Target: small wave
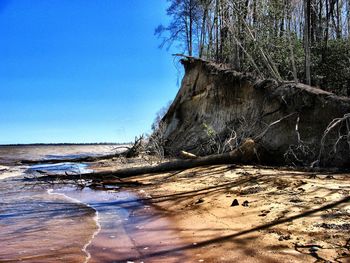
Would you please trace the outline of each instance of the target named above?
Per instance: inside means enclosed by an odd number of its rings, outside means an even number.
[[[94,220],[97,227],[97,229],[92,235],[88,242],[85,244],[81,250],[86,254],[86,258],[84,262],[85,263],[86,263],[91,259],[91,255],[88,251],[87,249],[88,247],[92,242],[92,241],[95,237],[101,230],[101,226],[99,222],[99,214],[97,210],[93,207],[90,205],[86,203],[84,203],[79,200],[68,196],[63,193],[56,193],[55,194],[54,189],[48,189],[47,192],[50,195],[55,195],[62,196],[67,199],[74,203],[77,203],[82,204],[94,210],[95,212]]]
[[[73,173],[80,174],[92,172],[92,170],[88,169],[88,164],[82,163],[76,163],[64,162],[66,163],[50,164],[42,164],[34,165],[30,166],[27,170],[28,173],[34,172],[43,171],[41,172],[60,174]]]

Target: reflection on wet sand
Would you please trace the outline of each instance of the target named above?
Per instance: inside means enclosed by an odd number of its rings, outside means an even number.
[[[90,262],[126,262],[129,260],[146,260],[152,262],[178,262],[185,259],[183,252],[175,252],[171,255],[156,254],[159,252],[166,251],[182,244],[177,234],[173,229],[172,225],[169,221],[150,206],[141,202],[138,196],[131,192],[127,191],[113,192],[115,191],[97,191],[89,189],[85,189],[81,191],[77,191],[73,188],[63,188],[55,191],[54,193],[63,194],[69,197],[87,204],[95,209],[98,213],[98,219],[101,229],[88,246],[87,250],[91,257]]]
[[[84,245],[90,240],[92,235],[97,228],[94,219],[95,211],[87,206],[80,204],[71,202],[64,197],[60,196],[50,195],[44,189],[31,188],[24,190],[26,186],[21,184],[18,180],[6,181],[0,181],[0,197],[1,201],[0,210],[0,262],[16,262],[20,261],[29,262],[84,262],[87,255],[82,249]]]
[[[165,255],[160,252],[169,250],[182,244],[171,222],[163,215],[152,207],[140,201],[139,197],[146,194],[142,193],[121,190],[116,188],[105,191],[93,190],[88,188],[82,189],[60,184],[38,184],[32,180],[23,180],[26,176],[34,177],[39,175],[38,171],[50,173],[84,173],[88,167],[83,164],[75,164],[67,163],[35,166],[29,167],[12,163],[6,165],[2,164],[0,174],[0,262],[125,262],[129,261],[139,262],[143,261],[148,262],[185,262],[185,255],[180,251]],[[9,151],[11,158],[6,157],[6,150],[0,151],[0,159],[18,159],[16,152],[33,159],[48,153],[48,149],[41,147],[37,152],[35,148],[21,150],[17,148]],[[65,150],[71,154],[73,149]]]

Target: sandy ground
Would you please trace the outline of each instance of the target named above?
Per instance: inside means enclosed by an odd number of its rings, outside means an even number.
[[[141,185],[127,187],[123,190],[138,193],[146,211],[148,206],[152,207],[153,214],[139,210],[130,210],[140,214],[134,218],[145,218],[141,222],[129,223],[127,228],[123,228],[119,232],[126,232],[125,239],[119,238],[118,244],[96,239],[96,245],[101,245],[101,249],[93,250],[91,245],[92,263],[96,253],[103,253],[103,248],[123,244],[125,249],[121,262],[257,262],[350,262],[350,174],[322,173],[310,173],[291,170],[249,166],[220,165],[152,175],[143,175],[124,180],[137,182]],[[93,164],[92,169],[102,170],[120,167],[132,167],[145,164],[144,160],[117,159],[113,161],[103,161]],[[2,178],[20,175],[26,167],[20,166],[8,166],[5,161],[0,168]],[[30,150],[24,149],[19,156],[17,152],[10,152],[15,158],[9,159],[20,159],[24,156],[32,158]],[[51,150],[34,148],[36,155],[45,157],[51,154]],[[62,155],[80,153],[81,149],[64,149]],[[136,248],[136,252],[128,253],[130,248]],[[8,148],[3,153],[4,157],[9,154]],[[105,148],[102,152],[108,152],[111,148]],[[53,152],[58,152],[56,147]]]
[[[164,258],[180,251],[187,258],[186,262],[350,262],[350,181],[349,174],[310,173],[279,169],[247,166],[221,165],[217,166],[203,167],[156,175],[145,175],[127,179],[142,183],[139,192],[149,196],[143,199],[161,212],[151,220],[171,219],[175,231],[181,236],[182,244],[167,250],[151,250],[134,259],[135,262],[151,262],[160,256]],[[162,229],[149,223],[148,232],[157,231],[161,237],[163,231],[169,231],[169,229]],[[107,169],[109,164],[103,163],[94,168]]]

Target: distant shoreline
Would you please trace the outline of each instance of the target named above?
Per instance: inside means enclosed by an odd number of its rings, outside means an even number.
[[[38,143],[20,144],[0,144],[0,147],[7,146],[68,146],[72,145],[73,146],[77,146],[81,145],[82,146],[87,145],[85,146],[98,145],[120,145],[131,144],[130,142],[116,143],[110,142],[107,142],[103,143]]]

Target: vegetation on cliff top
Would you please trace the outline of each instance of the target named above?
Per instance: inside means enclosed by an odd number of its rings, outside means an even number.
[[[169,0],[169,6],[166,12],[171,19],[168,25],[159,25],[154,32],[162,39],[161,46],[169,46],[177,42],[185,54],[218,62],[231,64],[236,70],[252,72],[262,77],[271,77],[279,80],[286,79],[313,85],[340,95],[350,95],[350,0],[264,0],[260,1],[250,0]]]

